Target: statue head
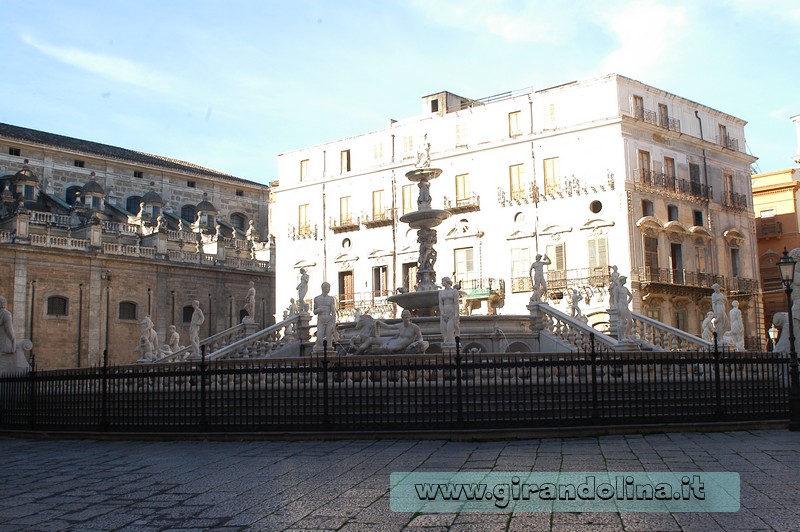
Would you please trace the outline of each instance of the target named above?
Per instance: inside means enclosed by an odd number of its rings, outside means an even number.
[[[536,261],[539,261],[542,257],[542,255],[541,254],[537,254],[536,257]]]
[[[411,319],[412,316],[410,310],[406,309],[404,309],[401,314],[401,319],[402,317],[403,321],[407,321]]]
[[[326,281],[321,284],[321,287],[323,294],[328,294],[330,291],[331,286],[329,282]]]
[[[6,308],[7,304],[7,301],[5,297],[4,296],[0,296],[0,309],[2,309]]]
[[[451,279],[448,277],[443,277],[442,280],[442,284],[447,288],[448,288],[452,287],[453,283]]]
[[[193,300],[192,303],[192,307],[196,309],[199,308],[200,304],[199,300]]]

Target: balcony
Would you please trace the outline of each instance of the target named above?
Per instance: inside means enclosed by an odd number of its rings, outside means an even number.
[[[658,286],[657,292],[676,293],[685,293],[685,289],[702,289],[701,293],[708,295],[713,284],[718,284],[729,294],[758,295],[758,281],[753,279],[747,279],[739,277],[727,277],[722,275],[703,272],[698,272],[681,269],[659,268],[643,267],[638,269],[639,280],[641,288],[645,290],[654,285]]]
[[[637,188],[650,192],[659,193],[671,193],[677,196],[681,196],[706,201],[710,201],[712,197],[712,187],[703,184],[696,181],[691,181],[683,179],[679,179],[674,176],[646,169],[636,169],[634,178]]]
[[[658,116],[658,113],[652,110],[643,108],[635,108],[633,114],[634,118],[659,127],[680,133],[681,131],[680,121],[676,119],[665,116]]]
[[[726,191],[723,197],[723,205],[729,208],[737,210],[748,210],[748,203],[747,196],[743,194],[736,193],[731,191]]]
[[[507,206],[529,204],[538,202],[538,189],[534,183],[528,183],[522,188],[512,188],[508,190],[498,187],[498,201],[503,207]]]
[[[292,240],[312,239],[316,240],[318,235],[317,225],[312,226],[308,224],[296,226],[290,225],[288,229],[288,237]]]
[[[356,231],[360,229],[360,218],[354,218],[351,216],[341,217],[338,221],[331,217],[329,227],[333,233],[339,233],[352,231]]]
[[[362,214],[361,218],[361,222],[365,227],[370,228],[385,226],[391,225],[394,221],[394,209],[386,208],[378,212],[373,212],[371,216],[365,213]]]
[[[779,237],[783,234],[782,229],[782,224],[773,217],[761,218],[757,219],[757,238],[762,238]]]
[[[480,196],[473,194],[472,195],[464,198],[456,198],[454,202],[452,201],[445,195],[443,203],[445,209],[451,212],[451,214],[457,214],[466,212],[479,211],[480,209]]]
[[[739,140],[728,135],[717,138],[719,145],[725,148],[735,151],[739,151]]]
[[[609,270],[607,266],[592,268],[583,268],[564,270],[558,270],[554,269],[545,271],[545,276],[547,287],[548,299],[560,299],[565,296],[568,289],[575,287],[589,287],[593,289],[606,288],[610,282]],[[521,276],[511,278],[511,293],[532,292],[532,287],[531,277],[527,276]]]
[[[556,182],[546,183],[543,194],[539,194],[538,187],[534,188],[536,200],[541,202],[577,196],[593,195],[602,192],[614,190],[615,186],[613,173],[608,172],[606,176],[598,179],[583,180],[574,176],[570,177],[563,177]]]

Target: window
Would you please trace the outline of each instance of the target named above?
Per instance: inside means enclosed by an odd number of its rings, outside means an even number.
[[[402,268],[402,285],[405,289],[410,290],[414,289],[417,284],[417,280],[418,266],[417,262],[410,262],[408,263],[403,263]]]
[[[735,278],[740,276],[741,272],[740,250],[737,248],[733,248],[730,250],[731,270],[731,276]]]
[[[413,205],[414,185],[413,184],[409,185],[404,185],[402,188],[402,204],[403,214],[413,211]]]
[[[562,271],[566,270],[566,266],[565,243],[559,243],[557,244],[552,244],[547,246],[547,257],[551,259],[551,264],[548,268],[548,270],[555,270]]]
[[[511,248],[511,268],[512,292],[526,292],[531,290],[531,285],[529,276],[530,258],[530,252],[529,248]]]
[[[651,278],[658,275],[659,262],[658,253],[658,239],[656,238],[644,236],[644,265],[649,271]]]
[[[415,153],[415,149],[413,143],[413,136],[403,136],[403,157],[405,158],[413,156]]]
[[[381,143],[377,143],[373,145],[373,156],[375,161],[382,161],[383,157],[383,144]]]
[[[726,126],[722,124],[719,124],[718,128],[719,132],[719,144],[723,146],[727,146],[727,141],[728,137],[727,130]]]
[[[82,188],[83,187],[77,186],[71,186],[67,188],[65,197],[66,201],[69,205],[73,205],[79,200]]]
[[[543,112],[543,129],[550,130],[555,129],[556,125],[556,113],[555,104],[550,104],[544,105]]]
[[[468,137],[467,126],[464,124],[456,124],[456,147],[468,147]]]
[[[473,248],[468,248],[454,249],[454,258],[455,276],[458,281],[468,281],[473,280],[474,270]]]
[[[687,332],[688,330],[688,313],[686,307],[679,307],[675,309],[675,327],[680,330]]]
[[[197,188],[197,183],[194,181],[187,181],[186,184],[187,187],[192,188]]]
[[[374,219],[380,219],[384,218],[385,214],[384,199],[384,190],[379,190],[377,191],[373,191],[372,196],[372,214]]]
[[[123,320],[137,320],[137,303],[124,301],[119,303],[118,314],[118,319]]]
[[[640,177],[643,182],[649,182],[651,178],[651,157],[649,152],[644,150],[638,150],[638,164]]]
[[[74,166],[80,168],[84,168],[85,166],[85,162],[82,160],[76,160],[78,159],[74,160]]]
[[[134,171],[133,172],[133,176],[136,178],[143,178],[143,172],[141,171],[136,170]]]
[[[689,172],[690,180],[692,184],[700,184],[700,166],[695,163],[689,163]]]
[[[438,99],[433,99],[435,100],[431,100],[430,104],[431,112],[438,112],[439,108],[439,104]]]
[[[310,229],[308,217],[308,204],[303,204],[298,206],[298,232],[301,234],[310,234]]]
[[[521,132],[519,124],[520,122],[520,111],[516,111],[508,114],[508,121],[509,137],[520,136]]]
[[[141,196],[129,196],[126,201],[126,210],[132,214],[136,215],[139,214],[140,206],[142,200]]]
[[[20,156],[21,154],[21,152],[19,148],[16,148],[10,147],[8,153],[12,156]]]
[[[191,223],[194,223],[196,219],[196,207],[193,205],[184,205],[181,209],[181,215],[180,215],[182,219]]]
[[[734,193],[734,186],[733,175],[724,171],[723,176],[723,180],[725,184],[728,195],[732,198]]]
[[[677,185],[675,178],[675,160],[670,157],[664,157],[664,172],[667,188],[675,189]]]
[[[354,276],[353,271],[340,271],[338,274],[340,301],[340,308],[353,308],[354,306],[355,293],[354,286]]]
[[[352,223],[351,213],[350,208],[350,196],[340,197],[340,224],[348,224]]]
[[[544,190],[545,194],[552,194],[557,192],[559,188],[559,184],[560,162],[558,157],[553,158],[548,158],[543,160],[544,180]]]
[[[703,226],[704,223],[702,211],[698,210],[693,210],[693,224],[696,226]]]
[[[658,111],[659,115],[658,118],[659,122],[659,126],[666,129],[669,129],[669,120],[668,109],[665,104],[658,104]]]
[[[654,209],[653,202],[649,200],[642,200],[641,205],[642,203],[642,216],[653,216],[654,214]]]
[[[462,205],[469,202],[471,194],[469,176],[469,174],[461,174],[455,176],[456,194],[456,205]]]
[[[771,218],[775,216],[775,210],[773,207],[772,209],[764,210],[760,211],[760,217],[763,218]]]
[[[343,150],[340,154],[340,173],[345,173],[351,171],[351,161],[350,150]]]
[[[669,205],[667,206],[668,212],[668,221],[677,221],[678,219],[678,207],[675,205]]]
[[[514,200],[522,200],[525,196],[525,186],[523,182],[524,174],[524,165],[520,164],[509,166],[510,189],[511,199]]]
[[[672,271],[672,282],[683,284],[684,280],[684,268],[683,261],[682,244],[678,243],[670,243],[670,263]]]
[[[35,199],[34,194],[35,196],[35,189],[33,185],[30,185],[26,184],[23,188],[23,197],[27,200],[31,200]]]
[[[235,195],[238,197],[243,197],[244,195],[244,191],[242,190],[238,190],[238,188],[235,192]]]
[[[232,226],[237,230],[244,231],[245,226],[246,222],[246,219],[244,215],[240,213],[235,213],[230,216],[230,221]]]
[[[308,165],[309,161],[310,160],[306,159],[300,161],[300,169],[299,178],[301,182],[306,180],[308,176]]]
[[[380,265],[372,268],[373,278],[373,297],[384,297],[388,295],[388,267],[385,265]]]
[[[608,270],[608,262],[607,237],[596,237],[588,240],[588,249],[589,267],[593,270],[602,270],[605,274]]]
[[[194,313],[194,308],[191,304],[183,307],[182,310],[182,319],[183,323],[187,324],[191,323],[192,317]]]
[[[641,120],[644,119],[644,107],[643,100],[642,96],[634,95],[632,98],[632,110],[634,117]]]
[[[64,297],[58,296],[52,296],[47,298],[47,316],[67,316],[68,310],[68,299]]]
[[[91,199],[91,208],[94,209],[100,209],[101,207],[101,198],[97,196],[92,196]],[[158,217],[157,211],[154,215],[154,217]],[[154,207],[154,211],[159,209],[156,207]]]

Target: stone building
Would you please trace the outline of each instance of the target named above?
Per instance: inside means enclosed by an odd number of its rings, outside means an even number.
[[[777,264],[785,248],[791,250],[800,247],[800,215],[798,209],[800,202],[800,167],[796,167],[752,175],[753,198],[758,244],[758,255],[763,289],[764,321],[762,327],[766,330],[772,325],[774,313],[787,311],[787,301],[777,268]],[[800,114],[791,118],[796,125],[798,148],[793,160],[800,166]]]
[[[611,264],[631,281],[634,311],[697,335],[710,304],[711,286],[717,282],[730,301],[737,299],[746,318],[747,335],[762,336],[756,245],[749,167],[756,159],[745,152],[744,120],[617,74],[538,90],[513,91],[475,100],[444,91],[423,97],[421,115],[390,122],[382,129],[278,155],[279,181],[272,187],[270,212],[281,272],[307,270],[313,290],[326,279],[336,292],[343,317],[359,309],[387,316],[397,311],[385,299],[397,289],[414,289],[417,264],[416,232],[398,220],[403,214],[416,209],[417,187],[405,178],[424,150],[429,150],[430,165],[443,171],[429,186],[434,208],[446,208],[452,216],[438,227],[436,269],[440,277],[451,276],[461,287],[464,312],[524,314],[531,294],[530,266],[537,254],[547,255],[547,301],[566,312],[569,292],[579,290],[590,322],[601,328],[607,323],[608,289]],[[292,281],[277,287],[277,306],[282,309],[296,293]]]
[[[0,294],[6,295],[19,338],[32,338],[38,368],[80,367],[98,365],[106,348],[112,365],[136,362],[141,319],[150,316],[162,341],[169,325],[175,324],[187,344],[192,300],[199,300],[206,317],[203,336],[209,336],[239,323],[250,280],[257,286],[256,322],[264,326],[274,322],[274,274],[270,265],[274,248],[268,239],[267,214],[269,187],[182,161],[0,123]]]

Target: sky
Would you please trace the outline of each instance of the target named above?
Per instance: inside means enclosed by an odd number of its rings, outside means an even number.
[[[755,169],[763,173],[793,167],[799,141],[791,117],[800,113],[800,4],[795,0],[545,0],[27,0],[0,0],[0,122],[179,159],[262,183],[277,179],[277,154],[383,128],[390,118],[401,119],[422,114],[421,96],[445,90],[474,99],[529,87],[537,89],[612,73],[621,74],[746,120],[747,151],[758,158]]]

